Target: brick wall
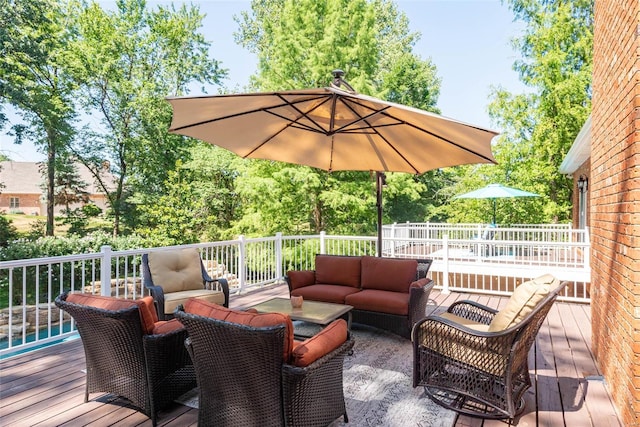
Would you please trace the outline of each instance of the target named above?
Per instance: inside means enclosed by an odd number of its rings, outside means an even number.
[[[639,45],[640,28],[639,24],[640,8],[638,0],[595,0],[592,133],[590,191],[590,221],[592,252],[592,289],[593,349],[625,426],[638,426],[640,418],[640,204],[640,163],[639,134],[640,130]]]

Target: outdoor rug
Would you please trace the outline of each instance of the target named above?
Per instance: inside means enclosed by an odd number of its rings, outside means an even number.
[[[434,403],[425,395],[422,387],[412,388],[412,348],[411,341],[387,332],[354,323],[351,331],[356,342],[352,354],[346,356],[344,363],[344,391],[349,421],[346,425],[341,417],[329,426],[333,427],[344,426],[349,427],[380,426],[403,427],[408,426],[431,427],[451,427],[455,420],[455,413]],[[180,404],[196,408],[198,399],[197,390],[193,390],[177,400]],[[313,331],[313,326],[299,322],[293,322],[296,334],[310,335]]]

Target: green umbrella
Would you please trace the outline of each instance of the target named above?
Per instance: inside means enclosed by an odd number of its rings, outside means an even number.
[[[485,187],[453,197],[456,199],[464,198],[481,199],[491,199],[493,202],[493,224],[496,224],[496,199],[499,198],[524,197],[539,197],[539,195],[537,194],[497,184],[490,184]]]

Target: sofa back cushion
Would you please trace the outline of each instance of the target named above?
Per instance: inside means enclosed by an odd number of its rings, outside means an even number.
[[[200,289],[204,288],[200,255],[197,249],[193,248],[187,248],[179,250],[166,250],[148,253],[149,268],[154,284],[161,287],[164,293],[168,293]]]
[[[513,326],[520,322],[530,313],[534,310],[538,303],[544,299],[547,295],[559,285],[559,280],[550,274],[546,274],[535,279],[523,283],[516,288],[504,308],[495,315],[489,326],[489,332],[494,332],[503,330]]]
[[[283,362],[288,363],[291,356],[293,345],[293,325],[289,316],[281,313],[270,313],[258,314],[254,312],[233,310],[219,305],[195,298],[190,298],[184,305],[185,312],[201,316],[254,327],[262,327],[275,326],[285,324],[285,338],[283,356]]]
[[[115,311],[132,307],[137,305],[139,310],[143,330],[144,334],[152,334],[156,323],[158,319],[152,296],[147,296],[140,299],[134,300],[105,296],[95,295],[84,293],[71,293],[67,295],[66,302],[98,308],[106,310]]]
[[[360,287],[361,261],[362,257],[356,256],[343,256],[325,255],[317,254],[315,260],[315,278],[316,284],[327,284],[349,286],[357,288]]]
[[[412,282],[416,281],[416,275],[418,264],[417,260],[413,259],[399,259],[376,257],[366,256],[362,258],[361,267],[362,265],[361,279],[362,289],[374,289],[408,293]]]
[[[315,272],[312,270],[303,270],[297,271],[293,270],[288,272],[287,275],[291,286],[291,290],[315,284]]]

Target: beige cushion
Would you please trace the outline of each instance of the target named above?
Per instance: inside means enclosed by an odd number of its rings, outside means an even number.
[[[166,298],[167,293],[177,292],[189,290],[202,290],[204,286],[201,267],[201,259],[198,250],[194,248],[188,248],[180,250],[168,250],[148,253],[149,268],[154,284],[162,288]]]
[[[481,323],[452,314],[452,313],[445,312],[438,315],[440,317],[447,319],[456,323],[477,331],[484,332],[488,332],[489,325]]]
[[[523,283],[515,289],[506,306],[496,314],[489,326],[489,332],[501,331],[510,327],[522,321],[536,306],[541,301],[554,289],[559,285],[559,280],[549,274],[547,274],[527,282]]]
[[[189,298],[195,298],[219,305],[224,305],[225,299],[224,293],[220,291],[201,289],[197,290],[190,290],[165,294],[164,313],[169,314],[175,311],[176,307],[182,304],[184,305]]]

